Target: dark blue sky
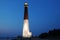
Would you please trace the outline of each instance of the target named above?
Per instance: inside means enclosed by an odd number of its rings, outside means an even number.
[[[23,24],[24,10],[24,3],[27,1],[29,4],[29,10],[28,8],[29,14],[29,21],[30,31],[34,34],[32,35],[36,35],[36,36],[44,32],[48,32],[48,31],[53,29],[56,28],[56,29],[59,28],[60,30],[60,0],[0,0],[0,36],[13,36],[22,35]]]

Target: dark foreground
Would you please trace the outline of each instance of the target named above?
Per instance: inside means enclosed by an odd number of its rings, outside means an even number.
[[[60,39],[53,38],[51,39],[47,39],[35,38],[19,38],[17,39],[11,39],[14,40],[60,40]]]
[[[1,40],[60,40],[60,39],[56,38],[51,38],[47,39],[35,38],[10,38],[8,39],[0,39]]]

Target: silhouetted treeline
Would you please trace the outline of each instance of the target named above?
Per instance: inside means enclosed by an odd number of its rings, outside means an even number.
[[[39,34],[39,38],[60,38],[60,29],[53,29],[55,30],[51,30],[47,33],[42,33],[40,36]]]

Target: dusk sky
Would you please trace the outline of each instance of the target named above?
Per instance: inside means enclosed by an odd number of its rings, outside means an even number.
[[[29,19],[29,23],[30,31],[31,31],[33,35],[37,36],[42,33],[47,32],[50,30],[51,30],[55,29],[53,28],[60,29],[60,0],[0,0],[0,37],[9,36],[15,36],[22,35],[23,25],[23,23],[24,19],[23,21],[24,15],[24,3],[27,1],[29,5],[28,8]]]

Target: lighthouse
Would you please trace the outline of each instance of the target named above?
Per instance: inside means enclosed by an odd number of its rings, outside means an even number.
[[[32,34],[29,29],[29,24],[28,13],[28,5],[27,1],[24,5],[24,19],[23,28],[23,32],[22,36],[26,38],[30,38],[32,35]]]

